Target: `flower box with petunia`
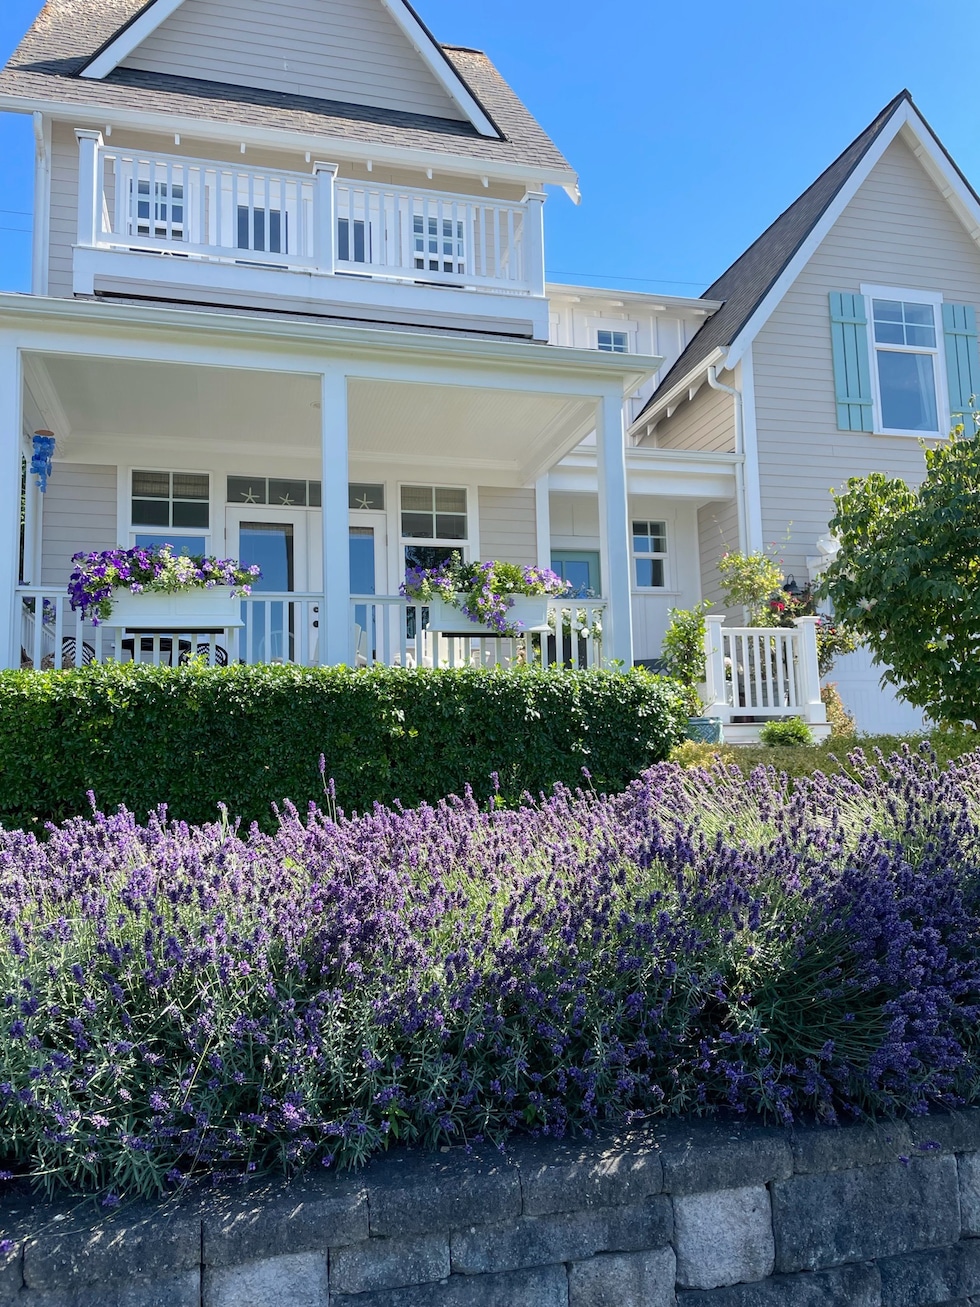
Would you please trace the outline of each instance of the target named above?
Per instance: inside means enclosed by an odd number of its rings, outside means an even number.
[[[235,600],[251,595],[251,585],[262,576],[258,566],[245,567],[235,560],[222,560],[212,557],[176,555],[169,544],[158,548],[122,549],[75,555],[68,591],[72,608],[95,625],[108,622],[134,630],[223,630],[243,624],[234,604]]]
[[[460,555],[456,553],[436,568],[409,568],[400,593],[428,607],[428,629],[435,631],[447,631],[508,637],[548,629],[548,599],[566,594],[568,586],[556,573],[545,568],[494,561],[464,563]]]

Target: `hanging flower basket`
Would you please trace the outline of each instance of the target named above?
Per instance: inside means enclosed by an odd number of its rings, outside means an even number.
[[[547,569],[495,561],[464,563],[457,552],[437,568],[410,568],[400,592],[428,609],[428,627],[431,631],[509,637],[548,629],[548,599],[566,594],[568,587],[555,573]]]
[[[68,589],[72,609],[96,625],[107,623],[130,630],[178,633],[215,632],[244,625],[236,601],[251,594],[251,584],[262,576],[259,567],[243,567],[234,560],[174,555],[171,545],[156,549],[135,548],[74,555],[75,568]]]

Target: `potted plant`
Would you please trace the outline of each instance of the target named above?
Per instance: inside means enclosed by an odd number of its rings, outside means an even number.
[[[688,737],[699,742],[711,744],[723,742],[723,724],[720,718],[705,716],[701,688],[705,680],[705,614],[711,604],[704,600],[690,610],[671,609],[670,622],[662,643],[662,657],[666,674],[680,682],[686,694],[689,714]]]
[[[548,630],[548,599],[566,593],[566,583],[549,569],[495,561],[464,563],[460,555],[454,552],[447,561],[435,568],[409,567],[401,594],[428,608],[428,628],[432,631],[512,637],[535,631]]]
[[[159,548],[140,548],[76,554],[68,589],[72,609],[96,625],[107,623],[134,631],[177,632],[214,631],[240,627],[244,624],[234,601],[251,594],[251,584],[262,576],[258,566],[242,567],[237,561],[175,555],[170,544]]]

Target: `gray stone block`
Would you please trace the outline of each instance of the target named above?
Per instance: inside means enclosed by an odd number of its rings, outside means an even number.
[[[853,1125],[841,1127],[817,1127],[793,1130],[790,1140],[795,1172],[800,1173],[828,1172],[866,1166],[886,1164],[913,1153],[912,1137],[907,1124],[903,1122],[893,1122],[880,1125]]]
[[[328,1307],[328,1277],[327,1256],[326,1252],[306,1252],[256,1260],[233,1266],[210,1267],[205,1269],[201,1307]]]
[[[203,1221],[203,1259],[206,1266],[226,1266],[270,1256],[326,1251],[329,1246],[354,1243],[369,1237],[367,1191],[361,1182],[325,1176],[320,1180],[299,1180],[289,1184],[276,1183],[257,1187],[247,1198],[205,1206]]]
[[[573,1263],[569,1268],[569,1307],[675,1307],[676,1259],[671,1247],[644,1252],[600,1255],[587,1261]]]
[[[364,1177],[368,1189],[371,1235],[386,1237],[398,1237],[415,1234],[445,1232],[472,1224],[497,1222],[521,1215],[522,1200],[519,1174],[516,1168],[497,1158],[480,1159],[411,1154],[389,1156],[367,1170]]]
[[[644,1204],[535,1217],[523,1217],[514,1221],[490,1226],[476,1226],[453,1233],[451,1240],[452,1268],[455,1273],[478,1275],[585,1259],[601,1252],[631,1251],[661,1247],[670,1242],[672,1229],[670,1201],[664,1197],[655,1197]]]
[[[967,1239],[952,1247],[883,1259],[879,1264],[882,1282],[882,1307],[930,1307],[934,1304],[945,1304],[980,1292],[980,1241]]]
[[[961,1224],[962,1234],[972,1236],[980,1236],[980,1152],[962,1153],[957,1159]]]
[[[787,1276],[777,1275],[759,1283],[739,1285],[706,1292],[694,1290],[677,1294],[677,1307],[881,1307],[880,1282],[877,1268],[869,1263],[816,1272],[804,1272]]]
[[[524,1214],[529,1216],[579,1210],[589,1207],[634,1204],[661,1192],[663,1187],[663,1168],[660,1153],[650,1139],[628,1146],[611,1144],[580,1147],[558,1144],[524,1146],[515,1151],[514,1157],[521,1177]]]
[[[921,1153],[941,1151],[950,1152],[967,1152],[980,1151],[980,1108],[970,1108],[961,1111],[935,1114],[911,1119],[909,1125],[915,1151]]]
[[[25,1243],[23,1274],[27,1289],[52,1290],[131,1280],[141,1277],[174,1277],[179,1271],[196,1269],[200,1266],[201,1224],[198,1215],[165,1207],[152,1212],[141,1206],[98,1220],[71,1219],[51,1224]]]
[[[201,1284],[200,1269],[196,1268],[170,1277],[150,1277],[128,1281],[117,1281],[50,1290],[24,1290],[15,1301],[18,1307],[201,1307]]]
[[[11,1240],[12,1246],[7,1252],[0,1252],[0,1303],[3,1307],[19,1293],[23,1284],[22,1268],[23,1264],[23,1242]]]
[[[947,1155],[928,1158],[913,1158],[908,1162],[816,1175],[798,1175],[772,1186],[777,1271],[784,1272],[818,1269],[955,1243],[959,1239],[960,1222],[955,1159]]]
[[[332,1250],[329,1261],[331,1294],[354,1294],[426,1283],[447,1278],[451,1272],[449,1237],[444,1235],[414,1236],[403,1239],[372,1239],[347,1247]]]
[[[764,1279],[773,1272],[774,1248],[770,1196],[764,1186],[750,1186],[707,1193],[678,1196],[674,1199],[675,1247],[677,1258],[677,1284],[686,1288],[711,1289]]]
[[[763,1184],[790,1176],[793,1172],[793,1161],[787,1131],[767,1127],[695,1121],[690,1123],[669,1123],[657,1131],[664,1168],[664,1191],[677,1196]]]
[[[353,1296],[332,1294],[330,1307],[568,1307],[568,1278],[564,1266],[552,1266],[514,1272],[476,1277],[454,1275],[440,1283]]]

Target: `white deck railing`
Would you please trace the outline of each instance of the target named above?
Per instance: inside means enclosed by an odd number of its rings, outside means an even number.
[[[284,269],[296,269],[544,296],[544,275],[541,197],[534,194],[520,204],[477,197],[368,184],[337,178],[332,167],[301,173],[172,155],[117,149],[99,145],[90,132],[80,136],[79,246],[86,248],[142,251]]]
[[[111,661],[135,661],[174,665],[198,655],[211,665],[282,663],[311,666],[319,664],[323,595],[261,592],[241,601],[242,628],[204,634],[176,630],[135,634],[107,623],[95,626],[72,611],[64,589],[33,587],[17,590],[21,666],[39,669],[61,669]],[[381,665],[406,667],[522,664],[583,668],[602,666],[602,623],[605,604],[596,600],[549,601],[552,630],[511,639],[482,636],[447,636],[427,630],[425,607],[400,597],[354,596],[350,600],[349,664],[362,667]]]
[[[706,713],[728,723],[739,718],[769,719],[799,717],[811,724],[827,721],[820,695],[820,679],[816,634],[819,618],[798,618],[793,627],[773,628],[725,627],[723,617],[708,616],[706,620]]]

